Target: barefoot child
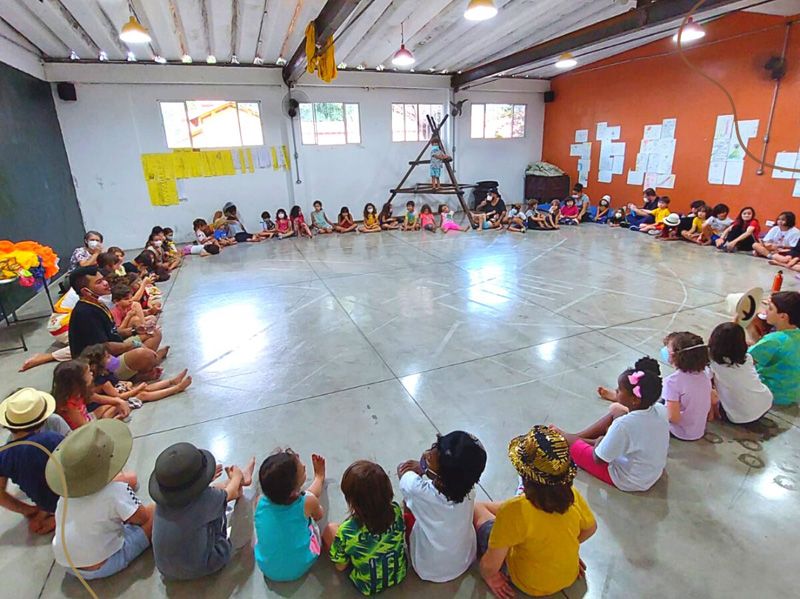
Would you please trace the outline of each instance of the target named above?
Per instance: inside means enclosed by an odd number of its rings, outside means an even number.
[[[311,238],[312,236],[311,230],[305,220],[300,206],[296,205],[291,208],[290,217],[293,229],[298,237],[303,237],[303,236]]]
[[[338,218],[337,223],[333,228],[339,233],[349,233],[357,230],[357,226],[348,207],[345,206],[341,208]]]
[[[306,491],[302,490],[306,477],[306,467],[293,450],[280,450],[266,458],[259,469],[259,479],[263,496],[259,499],[255,516],[257,543],[255,549],[255,558],[259,568],[268,579],[281,582],[297,580],[308,572],[322,552],[322,540],[317,522],[325,515],[319,500],[322,494],[326,470],[324,457],[316,454],[311,455],[314,474],[313,482]]]
[[[402,582],[407,574],[407,565],[405,547],[405,528],[402,511],[399,505],[393,501],[393,490],[388,476],[380,465],[360,459],[349,466],[342,477],[341,487],[351,515],[341,524],[331,523],[326,527],[324,539],[331,544],[330,555],[331,560],[338,571],[350,570],[349,578],[363,595],[373,595]]]
[[[392,206],[390,202],[386,202],[383,206],[379,214],[378,220],[382,230],[395,230],[401,226],[397,221],[397,219],[392,216]]]
[[[506,215],[503,219],[503,223],[507,225],[507,230],[511,232],[522,233],[526,233],[527,229],[525,225],[525,216],[521,204],[512,204]]]
[[[756,241],[753,245],[753,256],[760,256],[772,259],[774,254],[794,247],[800,240],[800,230],[795,226],[796,220],[795,214],[789,211],[780,213],[776,220],[776,224],[767,233],[760,241]]]
[[[55,529],[54,513],[58,499],[46,483],[44,471],[49,457],[38,448],[19,444],[0,453],[0,506],[10,511],[23,515],[28,521],[28,530],[34,534],[47,534]],[[52,452],[64,440],[64,435],[43,429],[47,420],[55,411],[55,400],[51,395],[31,388],[22,388],[7,398],[0,405],[0,425],[11,431],[11,442],[27,441],[41,444]],[[7,492],[7,484],[9,480],[16,484],[34,504],[26,503]]]
[[[91,387],[93,380],[93,375],[87,363],[81,360],[71,360],[57,365],[53,374],[53,383],[52,394],[55,399],[55,411],[74,430],[96,419],[112,419],[122,414],[116,406],[95,403],[90,411],[87,403],[91,401],[92,395]]]
[[[661,353],[662,358],[678,370],[664,379],[662,395],[666,402],[671,434],[680,440],[691,441],[701,439],[705,433],[706,424],[711,412],[711,381],[705,370],[709,364],[708,347],[698,335],[688,332],[674,332],[665,337]]]
[[[434,232],[436,231],[436,227],[435,218],[433,214],[430,206],[426,202],[421,208],[419,219],[420,219],[420,228],[425,231]]]
[[[441,146],[441,140],[437,137],[433,137],[431,141],[430,167],[431,185],[434,191],[440,189],[440,180],[443,161],[449,158],[447,154],[442,151]]]
[[[419,223],[418,216],[415,211],[415,201],[408,201],[406,205],[406,212],[404,216],[404,221],[402,227],[402,231],[414,231],[419,229]]]
[[[149,493],[156,505],[153,521],[152,542],[156,567],[166,580],[190,580],[209,575],[223,568],[230,560],[233,552],[249,544],[253,528],[253,496],[247,497],[245,491],[251,482],[256,459],[252,457],[244,471],[235,465],[225,467],[228,483],[209,484],[221,475],[222,469],[210,452],[199,449],[189,443],[177,443],[165,449],[158,457],[149,481]],[[235,502],[230,518],[231,532],[229,538],[226,511],[228,502]]]
[[[453,215],[448,205],[446,204],[441,204],[438,209],[440,220],[440,227],[443,233],[447,233],[450,231],[467,232],[469,229],[468,225],[462,228],[453,220]]]
[[[399,465],[397,471],[405,504],[405,519],[410,548],[409,555],[414,569],[422,580],[434,582],[445,582],[456,579],[470,567],[476,556],[476,539],[472,524],[475,496],[474,489],[486,465],[486,452],[476,437],[462,431],[455,431],[438,438],[422,455],[419,461],[411,460]]]
[[[681,236],[688,241],[696,243],[700,245],[708,245],[710,242],[703,234],[704,227],[709,214],[709,208],[705,205],[701,205],[696,208],[696,213],[692,220],[691,228],[688,230],[681,231]]]
[[[281,207],[276,213],[276,230],[278,239],[282,239],[295,236],[297,232],[293,229],[291,221],[287,215],[286,211]]]
[[[657,401],[661,398],[662,385],[658,362],[651,358],[641,358],[634,366],[619,375],[616,392],[600,387],[598,391],[601,397],[615,402],[607,414],[591,426],[575,434],[562,432],[570,447],[570,454],[577,465],[600,480],[623,491],[648,491],[658,480],[665,469],[669,444],[669,426],[666,407]]]
[[[373,233],[380,232],[381,228],[376,213],[375,205],[371,203],[367,203],[364,208],[363,215],[363,225],[357,229],[362,233]]]
[[[579,546],[596,532],[596,521],[586,501],[572,484],[577,468],[570,458],[568,443],[556,429],[537,424],[526,434],[512,439],[508,449],[508,456],[520,476],[521,484],[517,496],[504,502],[478,503],[473,516],[480,558],[480,573],[494,595],[504,599],[516,596],[511,584],[530,596],[554,595],[573,584],[585,569],[579,555]]]

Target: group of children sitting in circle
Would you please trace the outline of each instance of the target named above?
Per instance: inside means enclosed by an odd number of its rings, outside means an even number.
[[[84,579],[104,578],[121,571],[152,545],[156,566],[166,580],[191,580],[217,572],[239,551],[254,546],[256,565],[267,579],[278,582],[301,579],[324,553],[363,595],[372,595],[403,582],[410,565],[423,581],[446,582],[463,575],[477,558],[481,575],[497,598],[513,597],[516,589],[533,596],[553,594],[572,585],[585,569],[578,547],[597,531],[591,508],[572,484],[578,467],[621,491],[647,491],[660,479],[666,467],[670,436],[688,442],[703,438],[708,421],[718,417],[734,424],[754,423],[774,405],[795,404],[800,397],[800,292],[778,292],[770,297],[761,331],[746,329],[755,343],[749,346],[743,321],[726,322],[716,326],[707,343],[691,331],[667,334],[660,358],[676,370],[662,380],[658,360],[645,356],[619,375],[615,390],[599,386],[598,396],[612,402],[607,415],[582,431],[571,433],[540,424],[510,442],[507,455],[520,478],[516,496],[503,502],[476,502],[474,492],[486,465],[487,453],[477,438],[461,430],[438,436],[419,459],[402,462],[396,469],[403,505],[395,501],[390,477],[380,464],[359,459],[346,468],[339,484],[349,511],[342,522],[318,526],[325,516],[320,499],[325,490],[326,460],[312,453],[312,483],[306,487],[307,466],[291,448],[277,449],[262,461],[257,474],[258,492],[250,488],[255,477],[255,457],[243,467],[218,464],[211,452],[180,442],[161,451],[147,484],[153,504],[145,504],[136,496],[137,476],[123,470],[134,440],[126,424],[112,417],[81,421],[81,408],[64,410],[62,398],[100,392],[122,398],[135,390],[108,377],[110,357],[102,345],[85,349],[82,366],[56,378],[52,395],[32,388],[20,389],[0,404],[0,424],[11,431],[11,440],[40,444],[53,453],[52,458],[31,445],[12,445],[0,454],[0,505],[28,518],[32,532],[56,531],[52,542],[57,563],[68,568],[70,559]],[[9,479],[17,484],[33,503],[17,499],[5,490]],[[137,396],[157,398],[164,388],[136,389]],[[225,471],[227,481],[216,481]]]

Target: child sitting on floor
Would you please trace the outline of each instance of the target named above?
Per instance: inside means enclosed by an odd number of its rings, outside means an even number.
[[[523,214],[521,204],[512,204],[506,215],[502,220],[503,224],[507,224],[507,230],[511,232],[526,233],[527,229],[525,225],[524,212]]]
[[[559,228],[558,224],[553,222],[553,220],[549,213],[538,211],[538,202],[535,200],[529,200],[525,214],[525,224],[528,229],[547,230],[553,230]]]
[[[585,567],[579,556],[580,545],[594,534],[597,528],[594,516],[586,501],[572,484],[577,470],[570,457],[569,446],[560,432],[551,427],[536,425],[527,434],[514,438],[509,444],[508,455],[521,480],[517,496],[504,502],[477,503],[474,516],[481,575],[495,597],[510,598],[515,596],[514,587],[531,596],[554,595],[573,584],[582,574]]]
[[[610,214],[611,209],[610,205],[611,199],[611,195],[604,195],[601,199],[599,203],[597,212],[595,216],[594,221],[598,223],[605,224],[607,221]]]
[[[712,382],[718,401],[712,401],[718,416],[723,419],[735,424],[747,424],[757,421],[772,408],[773,396],[768,387],[760,380],[752,357],[748,353],[748,347],[744,328],[735,322],[720,323],[713,331],[709,339],[710,369],[712,376]]]
[[[222,468],[211,453],[197,448],[189,443],[177,443],[167,448],[158,456],[149,483],[149,494],[156,504],[153,521],[152,542],[156,567],[166,580],[191,580],[211,574],[223,568],[230,560],[232,552],[248,545],[252,537],[253,521],[252,496],[246,496],[246,488],[250,486],[255,462],[253,457],[244,471],[234,464],[224,468],[229,482],[209,484],[221,474]],[[230,517],[231,530],[229,538],[228,530],[227,504],[234,501],[235,505]]]
[[[357,226],[347,206],[343,206],[340,211],[337,221],[337,225],[335,225],[335,230],[339,233],[349,233],[357,230]]]
[[[800,241],[798,241],[793,248],[786,250],[779,250],[775,253],[773,253],[768,263],[772,265],[783,266],[795,271],[800,271]]]
[[[618,377],[616,392],[600,386],[597,391],[603,399],[614,401],[607,415],[577,434],[562,433],[570,446],[570,454],[577,465],[598,479],[623,491],[647,491],[659,480],[666,466],[669,443],[669,425],[666,407],[657,401],[661,398],[662,383],[658,361],[647,357],[637,361],[634,367],[626,370]]]
[[[152,316],[146,317],[140,303],[133,300],[134,292],[126,283],[117,283],[112,288],[111,293],[114,306],[111,310],[117,328],[136,328],[140,326],[147,327],[154,329],[155,325],[155,320]]]
[[[465,232],[469,231],[469,226],[461,227],[453,220],[453,214],[447,204],[440,204],[438,211],[440,219],[440,227],[443,233],[447,233],[451,231]]]
[[[443,436],[437,435],[436,441],[422,455],[419,461],[411,460],[398,465],[397,472],[405,505],[405,520],[412,566],[422,580],[434,582],[445,582],[456,579],[468,569],[476,557],[476,538],[472,523],[475,499],[474,487],[478,482],[486,464],[486,452],[477,438],[463,431],[455,431]]]
[[[373,203],[367,203],[364,208],[363,213],[363,225],[357,229],[362,233],[373,233],[380,232],[381,228],[376,213],[376,209]]]
[[[111,398],[125,399],[133,408],[141,407],[142,403],[146,403],[160,400],[182,392],[192,384],[192,377],[187,375],[188,370],[184,369],[177,375],[171,378],[148,383],[140,383],[136,385],[128,381],[121,381],[112,373],[120,359],[110,354],[103,344],[95,344],[84,349],[80,358],[88,363],[92,372],[94,389],[95,393]]]
[[[313,482],[306,491],[302,490],[306,477],[306,468],[297,454],[290,449],[277,451],[264,460],[259,470],[259,479],[263,496],[259,499],[255,515],[255,527],[257,535],[255,558],[259,568],[268,579],[276,581],[293,581],[303,576],[315,563],[322,551],[322,540],[317,523],[323,518],[324,512],[319,500],[323,491],[326,469],[325,458],[316,454],[311,455],[314,474]],[[331,539],[327,539],[326,546],[330,546]]]
[[[150,546],[154,505],[143,505],[133,490],[137,485],[136,475],[122,471],[131,451],[133,441],[131,432],[124,423],[112,420],[102,420],[87,424],[65,438],[48,462],[45,473],[49,487],[66,501],[58,500],[55,515],[56,529],[52,544],[56,562],[65,568],[68,575],[74,575],[70,566],[74,565],[85,580],[107,578],[125,569]],[[62,481],[61,471],[66,481],[66,487]],[[66,549],[72,561],[67,560]]]
[[[681,239],[680,234],[680,229],[681,217],[676,213],[670,213],[664,220],[662,223],[663,227],[660,231],[651,231],[650,234],[657,233],[657,240],[662,241],[676,241]]]
[[[716,244],[716,242],[722,234],[733,222],[729,215],[730,210],[727,205],[720,203],[715,206],[704,224],[702,237],[704,245],[712,243]]]
[[[687,230],[681,231],[681,236],[686,240],[702,245],[708,245],[710,241],[704,238],[703,231],[707,219],[709,214],[709,208],[704,203],[703,205],[696,207],[695,215],[692,220],[691,227]]]
[[[579,218],[580,208],[576,205],[574,197],[570,196],[565,200],[563,208],[561,208],[560,214],[559,223],[565,225],[579,225]]]
[[[53,374],[52,394],[55,400],[55,411],[74,430],[96,419],[109,419],[119,417],[122,413],[119,408],[115,406],[96,403],[92,404],[93,410],[89,410],[87,404],[92,398],[91,386],[93,382],[93,375],[87,363],[82,360],[75,359],[57,364]]]
[[[760,256],[772,259],[774,254],[794,247],[800,240],[800,230],[795,226],[796,218],[794,212],[783,212],[777,217],[776,224],[766,234],[761,241],[756,241],[753,245],[753,256]],[[98,265],[100,258],[98,257]]]
[[[620,226],[627,225],[627,220],[625,210],[624,208],[617,208],[612,212],[607,220],[607,224],[611,227],[615,228]]]
[[[311,214],[311,220],[312,222],[311,229],[319,234],[330,234],[334,232],[333,224],[328,219],[324,211],[320,200],[316,200],[312,203],[314,209]]]
[[[269,235],[265,237],[270,238],[276,234],[275,227],[275,223],[272,221],[270,213],[267,211],[261,212],[261,217],[262,233],[268,233]]]
[[[113,274],[120,276],[126,274],[126,269],[125,271],[124,264],[125,252],[120,248],[116,246],[111,246],[107,251],[114,254],[117,258],[117,262],[113,270]]]
[[[28,530],[34,534],[47,534],[55,529],[54,515],[58,498],[47,485],[44,472],[49,457],[38,448],[20,444],[14,447],[7,447],[0,455],[0,506],[24,516],[28,521]],[[64,438],[63,434],[43,429],[47,421],[55,410],[55,399],[50,395],[32,388],[22,388],[7,398],[0,405],[0,425],[11,431],[10,443],[24,441],[41,444],[50,451],[54,451]],[[24,502],[7,491],[7,484],[9,480],[16,484],[34,504]]]
[[[378,217],[378,221],[382,230],[395,230],[401,226],[392,215],[393,208],[390,201],[383,205]]]
[[[733,222],[720,236],[715,243],[717,248],[728,252],[745,251],[753,251],[753,247],[760,234],[760,225],[756,217],[755,209],[751,207],[745,207],[740,212],[738,216]]]
[[[551,201],[550,206],[549,213],[554,223],[560,224],[561,218],[561,205],[559,201],[555,199]]]
[[[420,229],[432,232],[436,231],[435,217],[432,212],[430,205],[426,203],[421,208],[419,219],[420,219]]]
[[[406,205],[406,212],[404,216],[402,228],[403,231],[414,231],[419,229],[419,223],[418,216],[415,211],[415,201],[408,201]]]
[[[275,231],[277,232],[278,239],[283,239],[295,236],[297,232],[293,229],[291,221],[283,208],[280,208],[276,213],[276,227]]]
[[[373,595],[402,582],[408,573],[404,540],[405,528],[402,509],[393,500],[393,491],[389,477],[380,465],[360,459],[349,466],[342,477],[341,487],[351,515],[341,524],[331,523],[326,527],[324,538],[331,541],[330,558],[337,570],[344,571],[350,568],[349,578],[363,595]]]
[[[305,220],[300,206],[296,205],[291,208],[290,217],[293,229],[298,237],[307,237],[311,238],[312,236],[311,230]]]
[[[669,207],[670,199],[668,196],[658,197],[657,207],[650,212],[650,215],[654,218],[654,223],[644,223],[639,225],[638,230],[642,232],[650,233],[651,231],[655,231],[655,235],[663,229],[663,221],[670,213]]]
[[[700,439],[705,433],[706,424],[712,414],[711,395],[712,388],[710,379],[706,372],[706,368],[709,364],[708,347],[698,335],[688,332],[673,332],[664,339],[664,346],[661,351],[661,357],[678,370],[664,379],[662,396],[666,403],[670,425],[670,433],[678,439],[689,441]]]

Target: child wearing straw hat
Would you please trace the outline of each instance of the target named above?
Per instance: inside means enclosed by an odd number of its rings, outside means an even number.
[[[45,468],[49,457],[40,448],[24,444],[19,444],[0,452],[0,506],[24,516],[28,519],[29,531],[35,534],[47,534],[55,529],[54,514],[58,498],[48,486],[45,477]],[[11,443],[25,442],[36,443],[53,452],[64,438],[64,434],[44,429],[48,419],[55,411],[55,400],[50,394],[31,388],[22,388],[7,398],[0,405],[0,424],[11,431]],[[8,479],[14,482],[30,498],[34,505],[24,502],[7,492]]]
[[[209,451],[200,449],[189,443],[182,442],[170,446],[159,455],[149,482],[149,494],[156,503],[152,541],[156,566],[165,578],[171,580],[188,580],[202,577],[220,570],[229,562],[233,552],[247,545],[252,538],[253,524],[254,495],[245,493],[245,488],[250,486],[255,463],[254,457],[243,470],[234,464],[225,468],[229,482],[210,485],[221,473],[223,468]],[[230,536],[228,532],[227,504],[236,501],[230,520]]]
[[[522,494],[501,503],[476,503],[473,523],[476,530],[481,574],[494,595],[502,599],[509,599],[515,595],[512,585],[529,595],[538,596],[554,594],[572,585],[585,568],[579,557],[579,546],[596,532],[596,521],[583,496],[571,485],[578,468],[571,459],[568,442],[555,428],[537,424],[527,434],[513,438],[509,445],[508,456],[522,480]]]
[[[150,546],[154,505],[143,505],[130,486],[136,486],[135,476],[122,470],[130,454],[133,441],[132,435],[126,424],[118,420],[107,419],[89,422],[71,433],[55,450],[47,463],[45,474],[48,485],[60,497],[55,512],[56,528],[53,544],[56,563],[70,569],[70,560],[83,578],[89,580],[105,578],[122,571]]]

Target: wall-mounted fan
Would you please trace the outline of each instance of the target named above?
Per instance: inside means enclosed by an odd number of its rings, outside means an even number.
[[[768,72],[771,80],[780,81],[786,75],[787,67],[786,59],[780,56],[771,56],[764,65],[764,69]]]

